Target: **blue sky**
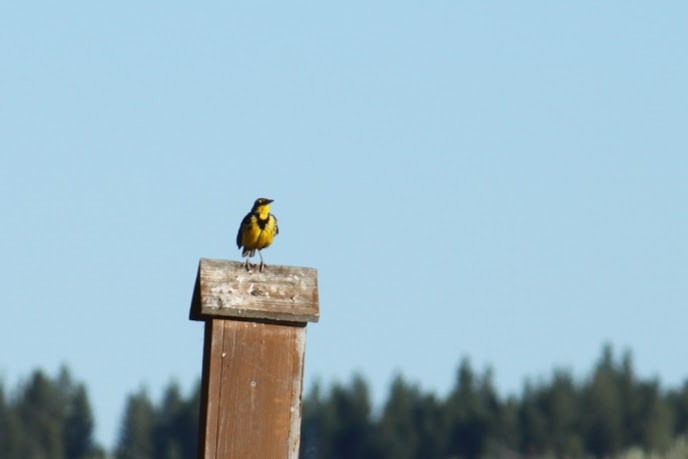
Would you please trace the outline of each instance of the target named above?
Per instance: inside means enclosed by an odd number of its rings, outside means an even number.
[[[155,398],[172,378],[188,390],[201,372],[202,325],[186,319],[198,261],[202,257],[240,259],[233,241],[238,224],[257,196],[272,197],[282,232],[265,255],[268,263],[311,266],[320,270],[321,323],[309,325],[305,382],[345,380],[356,370],[368,377],[378,403],[398,370],[427,390],[448,391],[461,356],[468,356],[476,368],[494,367],[496,383],[503,393],[517,392],[526,377],[542,377],[561,366],[583,378],[606,342],[632,350],[638,373],[675,386],[688,377],[680,357],[688,321],[687,232],[688,6],[683,2],[350,2],[330,4],[312,2],[148,3],[128,2],[4,3],[0,7],[0,207],[3,217],[0,272],[3,319],[0,324],[0,375],[10,387],[37,366],[53,372],[64,362],[87,384],[97,419],[97,439],[112,446],[127,393],[146,386]]]

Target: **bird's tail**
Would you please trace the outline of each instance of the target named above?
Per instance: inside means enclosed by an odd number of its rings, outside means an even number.
[[[243,252],[242,253],[242,257],[251,257],[255,256],[255,249],[250,249],[244,248]]]

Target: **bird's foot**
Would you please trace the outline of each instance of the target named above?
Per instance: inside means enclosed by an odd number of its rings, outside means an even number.
[[[261,260],[259,267],[259,271],[262,272],[265,267],[267,267],[267,265],[262,261]]]

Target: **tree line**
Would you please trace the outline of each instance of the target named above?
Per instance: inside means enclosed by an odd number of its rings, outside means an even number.
[[[306,459],[546,458],[613,457],[634,446],[653,452],[667,451],[678,438],[688,435],[688,381],[678,388],[664,389],[657,379],[642,379],[635,374],[631,354],[627,352],[616,359],[611,347],[606,345],[588,377],[578,380],[565,370],[555,370],[549,378],[526,382],[518,395],[500,396],[493,384],[493,372],[489,369],[477,373],[467,359],[461,360],[452,389],[445,397],[427,391],[399,376],[392,381],[384,404],[375,410],[371,402],[369,388],[363,376],[355,375],[348,383],[335,383],[326,388],[317,383],[304,398],[300,457]],[[0,383],[0,459],[184,459],[196,457],[196,449],[200,392],[198,385],[185,397],[176,383],[170,383],[159,401],[152,401],[145,388],[128,396],[116,443],[112,451],[107,451],[93,439],[94,421],[85,384],[74,381],[68,369],[64,368],[53,378],[38,369],[10,393]]]
[[[423,390],[399,376],[392,382],[386,401],[376,416],[373,412],[365,379],[355,376],[348,385],[335,384],[325,392],[316,386],[304,401],[301,457],[305,459],[325,458],[368,459],[390,458],[405,459],[438,458],[554,458],[613,457],[634,446],[660,453],[672,446],[677,438],[688,434],[688,381],[679,389],[663,390],[657,379],[640,379],[635,375],[630,352],[615,360],[611,346],[605,346],[589,377],[577,382],[568,371],[555,370],[549,379],[526,383],[518,396],[500,397],[495,388],[491,369],[476,373],[466,358],[460,363],[452,390],[445,398]]]

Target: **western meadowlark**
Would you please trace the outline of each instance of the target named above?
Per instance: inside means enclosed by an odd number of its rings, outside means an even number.
[[[279,232],[277,220],[275,216],[270,213],[270,205],[273,201],[272,199],[260,198],[255,201],[251,210],[243,219],[239,228],[236,239],[237,246],[241,249],[243,246],[242,256],[246,258],[245,266],[248,271],[250,268],[249,259],[254,256],[257,249],[260,258],[260,263],[259,270],[262,271],[265,265],[262,257],[261,250],[269,246],[273,242],[274,238]]]

